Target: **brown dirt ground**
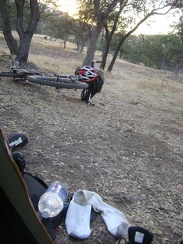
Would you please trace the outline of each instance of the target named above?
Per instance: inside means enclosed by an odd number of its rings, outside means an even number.
[[[53,88],[47,87],[44,93],[39,93],[37,85],[25,85],[13,82],[11,79],[1,78],[0,101],[0,118],[7,133],[22,132],[28,136],[30,142],[19,150],[25,154],[27,163],[26,170],[37,174],[49,184],[54,180],[61,180],[71,193],[81,189],[93,191],[99,194],[106,203],[115,207],[124,213],[131,225],[139,225],[150,230],[154,235],[154,243],[178,243],[183,237],[183,176],[182,172],[183,168],[183,81],[182,77],[176,77],[171,73],[167,73],[131,64],[118,60],[111,75],[106,74],[106,79],[102,92],[94,97],[95,107],[88,106],[80,100],[80,90],[63,90],[57,91]],[[39,43],[34,37],[30,52],[30,59],[41,68],[52,67],[52,72],[73,72],[76,67],[81,64],[84,54],[78,54],[72,49],[63,50],[61,42],[53,46],[53,42],[42,38]],[[91,224],[92,234],[87,240],[79,241],[68,238],[63,221],[59,228],[56,243],[114,243],[118,240],[109,234],[100,215]],[[1,57],[0,66],[4,70],[10,61]],[[3,51],[7,51],[3,37],[0,42]]]

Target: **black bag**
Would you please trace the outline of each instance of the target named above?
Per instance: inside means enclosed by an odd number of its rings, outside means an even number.
[[[87,89],[83,89],[82,93],[81,94],[81,100],[87,102],[85,103],[90,103],[91,98],[95,96],[94,95],[97,93],[100,93],[102,89],[104,82],[104,81],[99,78],[101,77],[97,77],[95,81],[92,83],[90,83],[88,88]]]
[[[98,75],[98,77],[96,81],[97,83],[97,93],[100,93],[104,84],[104,74],[101,70],[97,69]]]
[[[25,166],[26,162],[22,153],[18,152],[14,152],[16,153],[12,153],[12,156],[19,169],[26,184],[28,191],[28,193],[33,205],[36,212],[38,213],[38,203],[40,198],[44,193],[48,187],[48,185],[39,177],[30,173],[24,171]],[[52,218],[48,218],[48,219],[41,218],[41,221],[47,230],[52,239],[55,240],[56,236],[56,232],[57,228],[61,222],[63,217],[63,212]]]

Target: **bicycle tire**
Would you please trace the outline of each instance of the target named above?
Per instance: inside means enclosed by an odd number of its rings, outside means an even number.
[[[44,85],[50,86],[60,89],[58,88],[73,89],[86,89],[88,86],[88,84],[77,80],[71,81],[73,80],[68,79],[68,80],[60,78],[55,77],[51,77],[39,75],[29,75],[26,77],[28,81],[34,83]]]
[[[21,78],[23,75],[13,72],[0,72],[0,77],[4,77],[17,78]]]

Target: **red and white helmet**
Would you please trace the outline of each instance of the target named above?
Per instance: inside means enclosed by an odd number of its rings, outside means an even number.
[[[98,77],[98,73],[97,70],[90,66],[83,66],[78,68],[77,68],[75,72],[75,74],[79,76],[79,80],[84,82],[89,83],[93,81]]]

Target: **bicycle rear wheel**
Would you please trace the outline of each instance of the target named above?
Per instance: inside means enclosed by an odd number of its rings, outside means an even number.
[[[34,83],[43,85],[52,86],[59,89],[59,88],[72,89],[86,89],[88,86],[88,84],[77,80],[63,79],[64,78],[51,77],[39,75],[28,75],[27,78],[28,81]]]

